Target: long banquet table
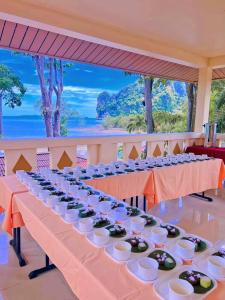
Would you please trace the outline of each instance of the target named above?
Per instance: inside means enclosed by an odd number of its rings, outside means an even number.
[[[43,249],[62,273],[74,293],[81,299],[90,300],[94,299],[103,300],[145,300],[150,299],[152,300],[159,299],[155,293],[151,284],[145,284],[136,279],[128,273],[124,264],[119,264],[110,259],[105,253],[103,248],[97,248],[87,241],[84,235],[79,234],[72,226],[71,224],[67,224],[49,208],[44,205],[28,192],[21,194],[16,194],[15,200],[22,215],[26,226],[32,236]],[[206,299],[211,299],[224,300],[225,290],[225,283],[218,283],[218,288],[209,295]]]
[[[85,181],[85,183],[103,191],[121,200],[135,196],[145,195],[147,199],[148,208],[152,207],[161,201],[175,199],[181,196],[185,196],[194,193],[198,193],[213,189],[222,188],[222,183],[225,176],[225,169],[223,161],[220,159],[215,159],[213,160],[201,161],[159,168],[154,168],[150,170],[141,172],[137,172],[88,180]],[[0,207],[7,212],[3,224],[3,229],[12,235],[12,228],[23,226],[23,219],[18,209],[17,204],[14,199],[16,194],[27,192],[27,188],[22,184],[19,181],[15,175],[0,178]]]
[[[19,182],[15,175],[0,179],[0,204],[6,211],[6,219],[4,223],[4,228],[10,233],[12,228],[25,225],[32,236],[43,249],[57,267],[62,273],[73,291],[79,298],[87,300],[91,299],[108,300],[114,299],[133,300],[158,299],[150,284],[144,284],[140,282],[127,272],[125,265],[116,263],[109,258],[105,253],[103,249],[97,248],[88,242],[84,236],[75,231],[71,225],[66,223],[49,208],[28,192],[26,187]],[[168,167],[157,168],[147,171],[108,177],[86,181],[86,183],[94,186],[121,199],[133,196],[137,193],[141,193],[146,195],[150,205],[155,204],[162,200],[171,199],[193,193],[222,187],[222,182],[225,176],[224,165],[220,159],[197,162]],[[219,287],[207,299],[224,299],[225,289],[225,284],[219,283]]]

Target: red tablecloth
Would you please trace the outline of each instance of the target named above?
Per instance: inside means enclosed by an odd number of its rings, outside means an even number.
[[[213,147],[195,146],[189,146],[191,147],[187,147],[186,152],[189,153],[191,152],[197,154],[197,155],[206,154],[211,157],[213,157],[223,159],[223,160],[225,164],[225,148],[221,147]]]

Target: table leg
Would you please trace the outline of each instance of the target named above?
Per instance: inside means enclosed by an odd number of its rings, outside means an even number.
[[[33,270],[33,271],[29,273],[28,277],[30,278],[28,279],[32,279],[37,277],[42,274],[54,269],[57,268],[54,264],[50,264],[49,262],[49,258],[46,254],[45,257],[45,266],[39,269]]]
[[[133,206],[133,197],[131,197],[130,205]]]
[[[20,233],[20,229],[19,227],[17,228],[13,228],[13,238],[10,242],[10,244],[13,248],[18,259],[19,263],[20,266],[22,267],[26,265],[26,262],[21,252],[21,242]]]
[[[192,196],[195,196],[200,198],[204,200],[207,200],[209,202],[213,202],[213,198],[209,197],[210,196],[205,196],[205,192],[202,192],[202,194],[198,193],[193,193]]]
[[[144,194],[143,201],[143,209],[146,213],[146,196]]]
[[[137,195],[136,198],[136,207],[138,208],[139,197]]]

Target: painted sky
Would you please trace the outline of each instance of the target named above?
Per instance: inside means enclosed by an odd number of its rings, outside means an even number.
[[[90,117],[96,117],[96,106],[98,94],[103,91],[109,91],[110,93],[114,93],[118,91],[122,88],[134,82],[138,78],[134,75],[125,77],[124,72],[108,68],[75,62],[74,62],[72,67],[66,70],[64,81],[64,91],[63,96],[67,104],[72,110],[76,110],[81,116]],[[30,56],[17,55],[10,51],[4,50],[0,50],[0,64],[4,64],[11,68],[21,79],[27,89],[26,95],[23,99],[23,103],[21,107],[17,107],[14,109],[10,109],[6,107],[3,108],[3,112],[5,116],[30,115],[38,115],[36,104],[41,98],[41,97],[38,79],[34,64]]]

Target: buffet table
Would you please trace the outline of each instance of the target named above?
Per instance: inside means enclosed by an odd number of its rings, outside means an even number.
[[[159,168],[154,168],[150,170],[141,172],[136,172],[114,176],[110,176],[96,179],[86,180],[85,183],[115,197],[120,200],[136,196],[145,195],[147,199],[148,210],[161,201],[170,200],[175,199],[179,197],[202,192],[212,189],[222,188],[222,183],[225,176],[225,169],[223,161],[219,158],[214,160],[202,161],[194,162]],[[27,192],[27,188],[22,184],[19,181],[15,175],[4,177],[0,177],[0,205],[6,212],[5,219],[3,223],[3,229],[12,235],[12,229],[23,226],[24,225],[23,220],[14,199],[16,194]]]
[[[167,166],[159,168],[153,168],[151,171],[137,172],[131,174],[127,174],[89,180],[86,181],[87,184],[114,196],[119,199],[123,199],[138,195],[145,195],[147,199],[148,208],[151,208],[161,201],[176,199],[181,196],[186,196],[194,193],[198,193],[213,189],[222,188],[222,183],[225,176],[225,170],[223,161],[219,159],[214,160],[200,161],[181,164],[173,166]]]
[[[133,300],[158,299],[151,284],[145,284],[139,281],[127,271],[125,264],[116,263],[105,253],[104,248],[97,248],[87,240],[85,236],[74,229],[73,225],[65,223],[61,217],[54,213],[52,209],[46,206],[27,190],[25,186],[20,183],[16,176],[10,176],[0,179],[0,205],[6,210],[6,216],[3,228],[11,234],[13,228],[14,238],[12,243],[20,262],[23,266],[20,250],[20,226],[25,226],[32,236],[45,252],[54,264],[34,271],[30,273],[30,278],[52,269],[56,266],[62,273],[74,293],[81,299],[90,300],[88,299],[110,300],[114,299]],[[118,175],[86,180],[85,183],[121,199],[132,197],[138,194],[145,195],[150,207],[163,200],[168,200],[193,193],[222,187],[222,182],[225,176],[224,165],[223,161],[219,159],[182,163],[175,166],[166,166],[153,168],[145,171],[139,171]],[[225,289],[225,284],[218,283],[218,288],[206,299],[224,299]]]
[[[206,154],[210,157],[218,158],[223,160],[225,164],[225,148],[223,147],[213,147],[195,146],[194,146],[187,147],[186,152],[187,153],[193,153],[199,155]]]
[[[97,248],[90,243],[84,236],[80,234],[69,224],[67,224],[49,208],[44,205],[29,193],[24,193],[15,195],[15,200],[23,217],[26,227],[32,236],[47,254],[60,271],[61,271],[73,292],[81,299],[90,300],[94,299],[103,300],[113,300],[119,299],[134,300],[160,299],[154,292],[152,284],[145,284],[141,282],[128,273],[124,264],[118,264],[108,257],[104,251],[104,248]],[[212,299],[223,300],[225,293],[225,283],[218,283],[217,289],[210,294],[206,299]]]

